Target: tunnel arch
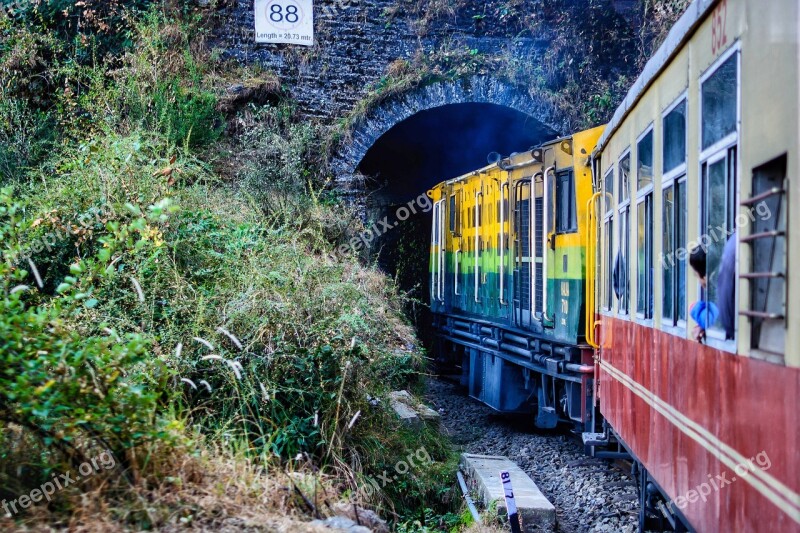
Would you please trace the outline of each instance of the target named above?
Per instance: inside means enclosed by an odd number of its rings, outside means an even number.
[[[350,139],[331,160],[331,167],[340,185],[347,189],[360,188],[363,178],[358,169],[369,151],[380,139],[398,125],[423,112],[454,105],[467,104],[490,104],[511,110],[531,118],[556,135],[568,131],[568,121],[564,113],[548,100],[534,95],[523,87],[515,86],[490,76],[475,76],[452,81],[444,81],[422,86],[388,100],[374,109],[358,122],[352,131]]]

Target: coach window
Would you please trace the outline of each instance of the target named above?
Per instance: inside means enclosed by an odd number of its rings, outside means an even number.
[[[725,56],[701,80],[701,134],[702,138],[701,167],[701,234],[698,240],[707,251],[706,266],[707,289],[704,293],[705,301],[717,304],[733,301],[736,309],[736,281],[719,275],[725,247],[729,239],[736,238],[735,234],[738,130],[739,114],[738,90],[739,82],[739,53],[735,50]],[[721,321],[724,313],[720,313],[720,318],[706,331],[710,339],[726,339],[725,324]],[[736,319],[729,320],[729,328],[735,328]],[[735,271],[736,257],[729,266]],[[732,337],[730,330],[727,337]]]
[[[619,205],[618,209],[619,217],[619,248],[615,257],[612,278],[613,289],[618,301],[619,314],[629,315],[629,290],[630,286],[629,277],[630,223],[630,180],[631,158],[629,152],[621,158],[618,165],[619,185]]]
[[[751,301],[747,311],[743,313],[750,321],[752,355],[779,364],[785,364],[787,311],[787,229],[788,211],[786,183],[788,156],[784,155],[753,170],[752,196],[742,202],[755,214],[749,235],[759,237],[752,239],[751,288]]]
[[[637,317],[649,320],[653,318],[653,199],[653,132],[652,128],[641,137],[637,145],[637,274]]]
[[[603,287],[603,308],[607,311],[613,311],[613,282],[612,275],[614,264],[614,236],[613,227],[614,199],[613,194],[614,172],[613,167],[606,174],[603,180],[604,190],[604,200],[601,204],[603,207],[603,235],[602,233],[604,256],[604,266],[606,282]]]
[[[687,117],[687,103],[685,96],[669,109],[663,119],[663,176],[662,212],[663,218],[662,253],[659,259],[661,264],[663,280],[663,302],[662,313],[663,325],[667,327],[678,327],[686,324],[686,242],[687,206],[686,201]]]

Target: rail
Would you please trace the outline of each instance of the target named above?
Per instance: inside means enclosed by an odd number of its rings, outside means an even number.
[[[479,278],[480,274],[479,269],[479,262],[481,254],[480,251],[480,231],[481,227],[480,210],[480,204],[478,200],[479,197],[483,198],[483,194],[481,190],[476,190],[475,195],[475,245],[474,274],[475,288],[474,299],[476,303],[480,303],[479,294]]]
[[[595,333],[596,325],[595,320],[596,300],[597,254],[598,230],[597,223],[599,216],[597,212],[598,200],[603,197],[603,193],[599,192],[593,195],[587,204],[588,224],[586,263],[586,315],[585,319],[586,329],[586,342],[595,349],[599,348]]]
[[[506,268],[505,261],[505,254],[504,250],[505,246],[505,206],[506,190],[510,190],[508,182],[500,185],[500,233],[499,237],[500,259],[500,289],[499,302],[501,306],[508,305],[504,298],[505,272]]]
[[[546,169],[543,174],[543,182],[544,186],[543,199],[543,263],[542,274],[544,279],[542,284],[543,290],[543,308],[542,317],[544,322],[550,322],[554,319],[547,314],[549,297],[548,290],[548,283],[549,263],[548,258],[550,217],[549,206],[550,192],[549,179],[548,177],[549,173],[555,171],[555,166],[551,166]],[[532,196],[535,197],[535,190]]]

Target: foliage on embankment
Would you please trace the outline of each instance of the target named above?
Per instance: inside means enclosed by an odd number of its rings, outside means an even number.
[[[195,523],[217,528],[231,514],[241,517],[263,516],[247,506],[314,515],[342,497],[381,507],[399,520],[413,509],[423,509],[426,502],[442,502],[450,453],[435,433],[401,429],[380,399],[393,388],[407,387],[423,369],[423,356],[402,313],[403,297],[389,279],[354,255],[336,252],[359,225],[345,206],[326,190],[314,153],[320,134],[313,125],[298,123],[289,102],[266,106],[247,105],[237,115],[223,113],[220,98],[230,77],[252,79],[266,74],[219,63],[205,47],[202,20],[165,14],[163,10],[104,11],[91,2],[99,29],[84,32],[59,24],[46,10],[0,19],[0,498],[16,499],[50,480],[54,472],[78,468],[101,453],[112,454],[114,467],[55,495],[52,503],[1,519],[4,526],[47,521],[98,529],[113,527],[153,528]],[[413,467],[400,483],[365,491],[366,481],[420,450],[433,461]],[[82,493],[94,491],[89,508],[77,505]],[[197,497],[198,491],[214,494],[213,502]],[[450,504],[428,504],[441,514]]]

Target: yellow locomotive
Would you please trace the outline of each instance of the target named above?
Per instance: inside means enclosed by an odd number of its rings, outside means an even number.
[[[594,291],[593,268],[587,269],[587,250],[593,250],[594,232],[587,210],[594,196],[590,156],[604,128],[597,128],[544,144],[527,152],[503,159],[470,174],[440,184],[431,191],[434,204],[431,241],[430,294],[441,353],[461,364],[464,384],[468,384],[472,396],[502,412],[522,412],[535,409],[537,426],[553,428],[560,419],[588,427],[593,417],[592,380],[594,369],[591,350],[593,317],[587,314]]]

